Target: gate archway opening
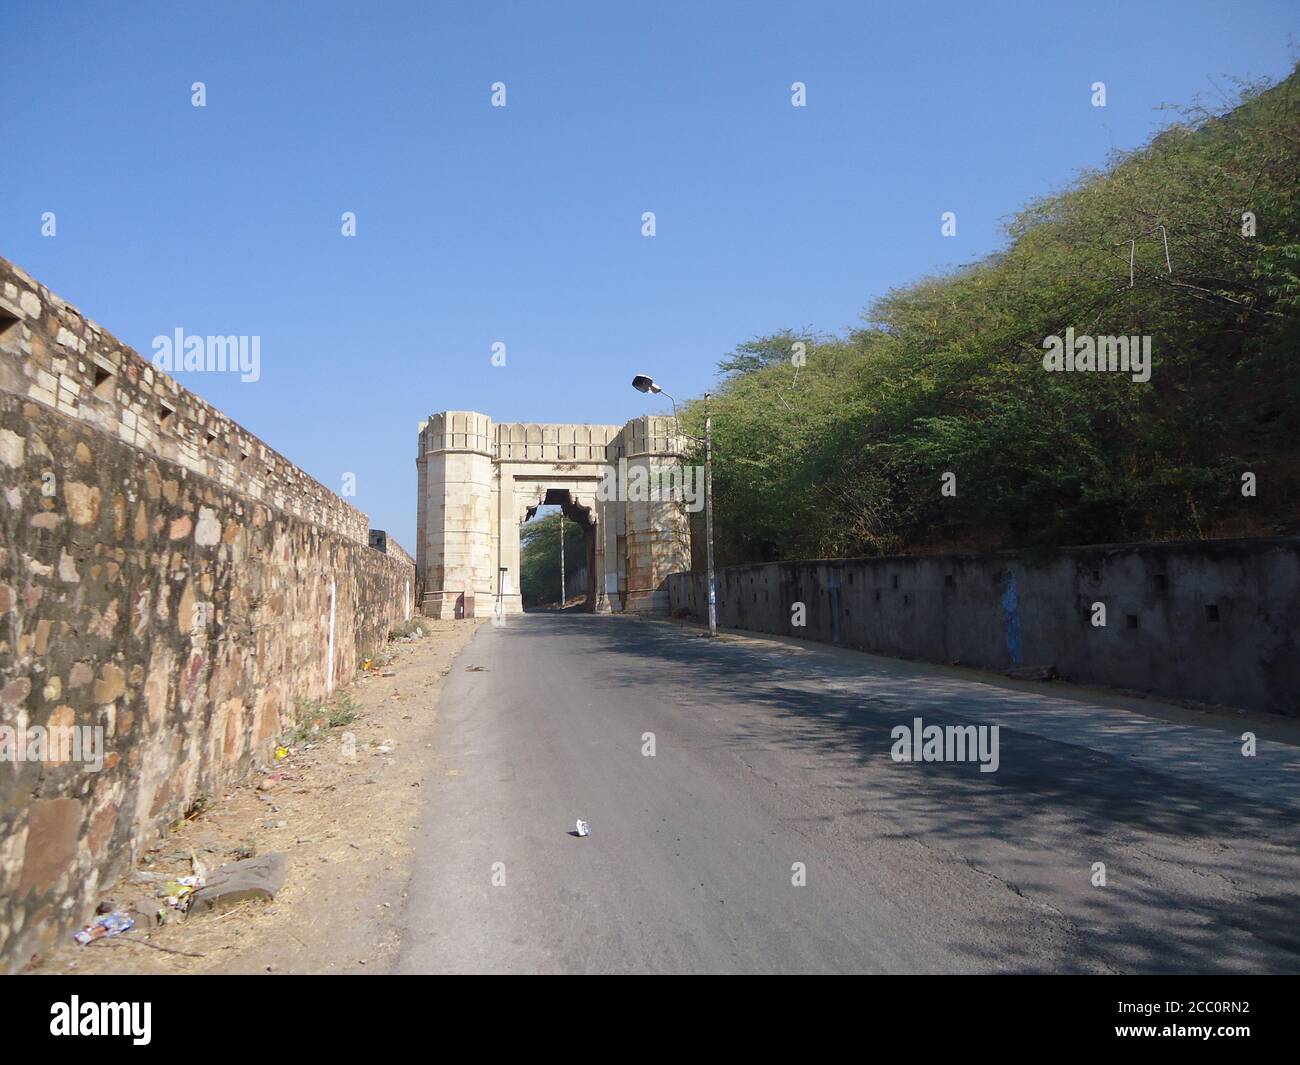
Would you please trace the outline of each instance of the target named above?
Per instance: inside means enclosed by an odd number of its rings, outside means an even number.
[[[521,526],[533,519],[541,508],[557,508],[567,521],[582,529],[583,547],[580,560],[575,560],[570,552],[565,553],[566,565],[563,572],[563,580],[565,600],[560,602],[560,587],[558,582],[554,591],[559,610],[570,609],[569,604],[575,597],[582,596],[582,603],[575,608],[592,613],[596,608],[596,527],[591,507],[582,505],[569,489],[547,488],[537,503],[526,509]],[[532,609],[543,608],[544,598]],[[531,608],[525,601],[524,610]]]

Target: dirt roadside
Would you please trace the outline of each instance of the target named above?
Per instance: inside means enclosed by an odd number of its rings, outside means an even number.
[[[430,635],[389,644],[374,670],[360,675],[335,704],[344,723],[303,731],[284,756],[252,781],[217,798],[197,814],[173,827],[138,863],[137,870],[155,879],[137,884],[130,875],[99,896],[116,909],[156,912],[163,904],[157,879],[190,875],[193,855],[209,870],[249,855],[282,852],[287,855],[287,880],[273,901],[249,901],[205,915],[170,914],[166,924],[151,928],[143,918],[131,932],[82,946],[70,941],[41,959],[31,972],[55,974],[316,973],[381,972],[395,956],[399,941],[394,919],[402,908],[442,683],[482,622],[422,619]]]

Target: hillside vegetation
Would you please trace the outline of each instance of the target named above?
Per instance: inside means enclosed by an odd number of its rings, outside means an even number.
[[[1238,106],[1218,114],[1192,108],[1144,149],[1116,157],[1104,171],[1085,173],[1070,189],[1030,204],[1008,223],[1006,249],[977,265],[893,291],[868,308],[863,327],[839,338],[781,333],[743,343],[722,362],[723,381],[714,399],[716,513],[721,562],[1013,546],[1047,549],[1058,545],[1295,532],[1300,528],[1300,205],[1300,72],[1275,86],[1243,88]],[[1070,328],[1081,335],[1149,335],[1153,359],[1148,383],[1126,373],[1046,372],[1043,341]],[[703,431],[699,399],[684,411],[688,429]],[[1256,476],[1256,496],[1242,495],[1245,473]],[[806,365],[791,361],[796,342],[806,344]],[[942,495],[945,473],[955,474],[955,495]],[[1134,278],[1130,288],[1130,240],[1136,240]]]

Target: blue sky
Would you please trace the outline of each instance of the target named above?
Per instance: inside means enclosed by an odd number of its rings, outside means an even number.
[[[1021,3],[472,3],[2,4],[8,44],[0,73],[0,251],[146,356],[156,334],[247,334],[263,338],[260,381],[182,373],[176,376],[337,492],[347,471],[357,476],[356,504],[413,551],[416,423],[435,409],[479,409],[500,420],[621,422],[652,407],[627,382],[648,371],[681,398],[708,388],[718,360],[742,340],[788,327],[838,333],[853,326],[873,298],[921,276],[975,260],[1001,245],[1001,221],[1028,200],[1061,187],[1116,148],[1138,147],[1168,118],[1155,108],[1230,91],[1232,76],[1284,76],[1295,57],[1295,2]],[[957,212],[957,237],[940,236],[941,212]],[[342,212],[357,213],[357,237],[340,236]],[[1106,82],[1107,107],[1090,106],[1092,82]],[[791,107],[792,82],[807,84],[807,107]],[[192,82],[206,83],[207,107],[191,107]],[[490,85],[505,82],[507,107],[491,107]],[[57,237],[41,237],[44,211],[57,213]],[[656,212],[657,236],[641,236],[642,212]],[[506,366],[491,365],[492,343],[506,343]]]

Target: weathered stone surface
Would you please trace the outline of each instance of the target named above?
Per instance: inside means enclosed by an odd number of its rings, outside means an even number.
[[[22,866],[16,893],[20,899],[30,891],[39,896],[55,886],[65,874],[73,872],[81,826],[82,807],[78,800],[71,798],[34,800],[27,812],[27,834]]]
[[[224,865],[211,875],[204,887],[194,893],[189,913],[203,913],[218,908],[231,906],[252,898],[273,899],[283,886],[287,875],[287,859],[284,853],[276,852]]]
[[[24,463],[25,441],[21,435],[11,430],[3,429],[0,433],[0,462],[11,467],[19,467]]]
[[[195,543],[200,546],[211,546],[217,544],[221,535],[221,525],[213,510],[207,507],[200,508],[198,523],[195,529]]]
[[[100,678],[94,685],[94,701],[98,704],[108,703],[122,696],[125,692],[125,675],[121,669],[115,665],[107,664],[102,667]]]
[[[371,549],[364,515],[107,334],[95,329],[1,259],[0,282],[41,301],[46,316],[0,332],[0,512],[7,532],[0,545],[0,722],[31,725],[92,724],[106,728],[103,767],[97,775],[81,763],[19,763],[0,772],[0,966],[6,969],[78,926],[94,903],[86,885],[107,884],[201,793],[218,794],[253,770],[293,715],[295,698],[324,699],[329,683],[343,684],[407,613],[415,577],[409,559]],[[30,351],[18,349],[17,331],[30,327]],[[335,601],[333,640],[329,631],[331,587]]]
[[[80,581],[80,576],[74,559],[63,549],[61,551],[57,571],[59,579],[66,583],[76,583]]]
[[[75,481],[69,481],[64,484],[64,491],[67,501],[68,514],[71,520],[78,525],[86,526],[95,524],[99,517],[101,491],[98,487]]]
[[[94,813],[91,818],[87,834],[87,840],[92,856],[102,856],[105,852],[112,836],[119,810],[117,803],[109,802]]]

